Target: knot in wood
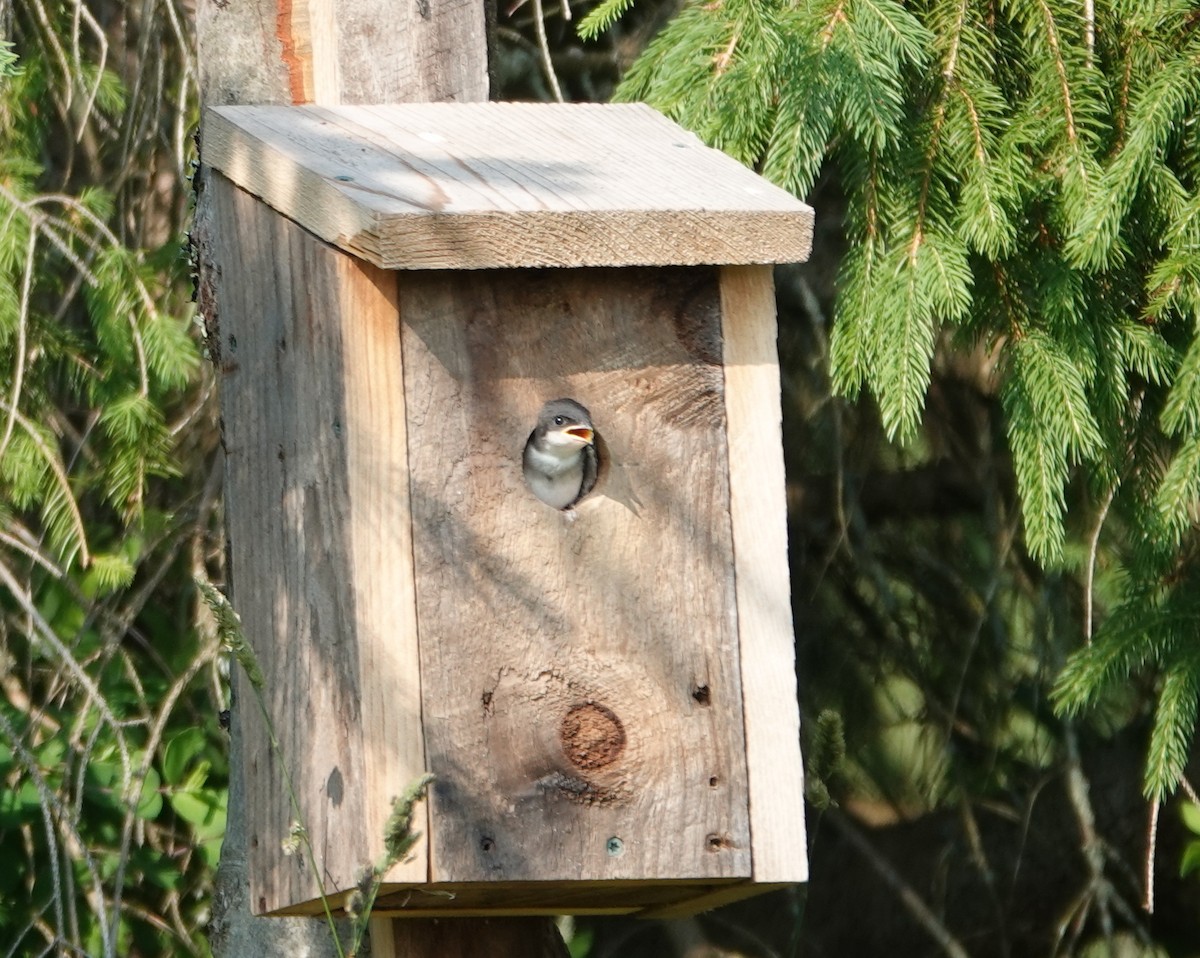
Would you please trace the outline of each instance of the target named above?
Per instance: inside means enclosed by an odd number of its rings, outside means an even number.
[[[560,724],[560,739],[564,753],[575,767],[584,770],[595,770],[611,764],[620,756],[627,742],[623,726],[616,714],[606,707],[592,702],[570,708]]]

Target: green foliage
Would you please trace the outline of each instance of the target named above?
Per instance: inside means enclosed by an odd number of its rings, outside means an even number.
[[[7,76],[11,76],[16,75],[19,71],[18,63],[19,59],[12,49],[13,43],[6,39],[0,39],[0,78]]]
[[[225,758],[210,690],[218,687],[215,641],[196,623],[182,582],[211,549],[212,500],[201,495],[205,441],[181,449],[178,438],[201,400],[199,353],[192,334],[180,215],[165,194],[183,195],[185,160],[163,149],[185,117],[163,113],[164,103],[186,104],[185,50],[135,8],[98,15],[86,6],[47,6],[33,0],[8,4],[3,22],[13,38],[0,43],[0,664],[6,680],[0,703],[0,899],[0,950],[7,954],[206,954],[199,928],[224,825]],[[123,46],[130,36],[144,45],[136,54]],[[117,70],[146,71],[155,84]],[[99,20],[115,23],[113,36],[102,33]]]
[[[1193,803],[1186,803],[1181,808],[1181,816],[1187,829],[1196,837],[1189,840],[1185,847],[1180,869],[1181,878],[1200,870],[1200,805]]]
[[[367,933],[374,902],[385,878],[393,866],[409,858],[409,854],[423,833],[413,830],[415,806],[427,797],[428,788],[436,778],[427,772],[409,784],[400,795],[393,798],[390,812],[384,828],[384,852],[372,867],[364,869],[355,892],[351,894],[346,907],[347,914],[351,921],[351,944],[348,954],[356,955]]]
[[[805,781],[806,798],[816,809],[823,810],[834,804],[828,784],[833,777],[841,773],[846,757],[845,731],[842,716],[832,709],[825,709],[819,713],[811,731],[804,751],[806,756]]]
[[[951,343],[991,354],[1024,522],[1024,547],[1043,566],[1073,570],[1094,565],[1101,531],[1129,587],[1096,610],[1100,629],[1063,672],[1056,700],[1071,713],[1100,702],[1119,678],[1154,673],[1159,683],[1145,782],[1148,794],[1160,796],[1176,787],[1192,737],[1200,692],[1200,657],[1190,651],[1200,633],[1200,612],[1186,591],[1197,587],[1186,561],[1200,549],[1200,229],[1200,44],[1193,3],[1174,0],[1145,4],[1098,2],[1090,22],[1079,5],[1050,0],[933,0],[911,5],[888,0],[694,0],[660,33],[626,75],[617,97],[645,101],[802,197],[830,169],[845,192],[848,251],[842,260],[829,350],[833,388],[845,395],[873,394],[886,436],[919,445],[931,372],[939,347]],[[591,31],[619,15],[624,5],[598,7]]]
[[[206,579],[197,578],[196,585],[214,620],[217,636],[224,649],[230,652],[244,671],[256,695],[261,695],[266,686],[266,681],[252,649],[242,630],[240,618],[225,595]]]
[[[617,20],[632,7],[634,0],[605,0],[580,21],[578,29],[579,35],[586,39],[594,39],[606,30],[610,29]]]
[[[436,778],[431,774],[427,773],[420,776],[393,800],[391,811],[385,825],[384,856],[375,866],[377,874],[380,878],[396,864],[404,860],[421,836],[421,832],[413,830],[413,817],[416,804],[425,798],[428,788]]]

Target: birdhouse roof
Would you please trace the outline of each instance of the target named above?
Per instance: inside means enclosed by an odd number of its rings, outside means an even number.
[[[201,160],[325,241],[383,268],[428,269],[778,263],[806,260],[811,246],[813,212],[808,206],[643,104],[438,103],[364,106],[225,106],[205,111]]]

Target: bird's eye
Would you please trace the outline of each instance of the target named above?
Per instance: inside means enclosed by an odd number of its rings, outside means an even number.
[[[555,416],[554,419],[554,423],[556,426],[560,426],[564,425],[565,421],[565,417],[561,416]]]

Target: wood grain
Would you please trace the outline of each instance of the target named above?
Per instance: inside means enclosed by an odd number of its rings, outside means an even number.
[[[618,915],[635,914],[653,917],[680,917],[777,889],[783,885],[758,885],[747,879],[700,878],[692,879],[583,879],[511,882],[502,880],[420,884],[384,883],[371,915],[406,919],[456,916],[460,917],[586,915]],[[308,901],[288,908],[286,914],[320,916],[324,913],[320,901]],[[340,907],[340,897],[333,900]]]
[[[452,273],[403,275],[400,291],[426,745],[434,786],[431,879],[436,882],[646,880],[748,877],[750,861],[725,430],[719,293],[714,269],[486,272],[467,283]],[[578,506],[575,521],[538,501],[522,483],[521,450],[542,402],[570,395],[590,408],[609,463],[596,492]]]
[[[721,269],[721,306],[725,351],[725,401],[729,429],[731,513],[737,573],[738,630],[745,711],[746,752],[749,780],[754,882],[805,882],[808,873],[794,643],[788,567],[786,500],[773,280],[770,267],[725,267]]]
[[[252,904],[260,913],[317,897],[317,890],[301,856],[282,859],[278,850],[297,817],[286,794],[289,777],[328,888],[348,888],[380,854],[388,802],[424,769],[405,459],[406,442],[394,276],[360,264],[318,241],[222,179],[214,176],[209,188],[222,234],[212,248],[221,313],[218,340],[226,461],[226,503],[233,588],[243,625],[266,677],[265,701],[283,755],[280,763],[252,701],[244,702],[246,783]],[[392,872],[397,879],[425,880],[426,864],[423,845],[412,862]]]
[[[388,268],[419,269],[794,262],[808,258],[812,232],[812,209],[644,105],[427,103],[380,106],[220,107],[205,113],[202,153],[206,162],[318,236],[377,265]]]
[[[198,62],[202,103],[209,105],[233,103],[274,104],[391,102],[402,99],[463,101],[488,99],[485,7],[474,0],[463,0],[379,5],[370,0],[276,0],[268,5],[254,0],[209,0],[197,4],[197,28],[202,55]]]

